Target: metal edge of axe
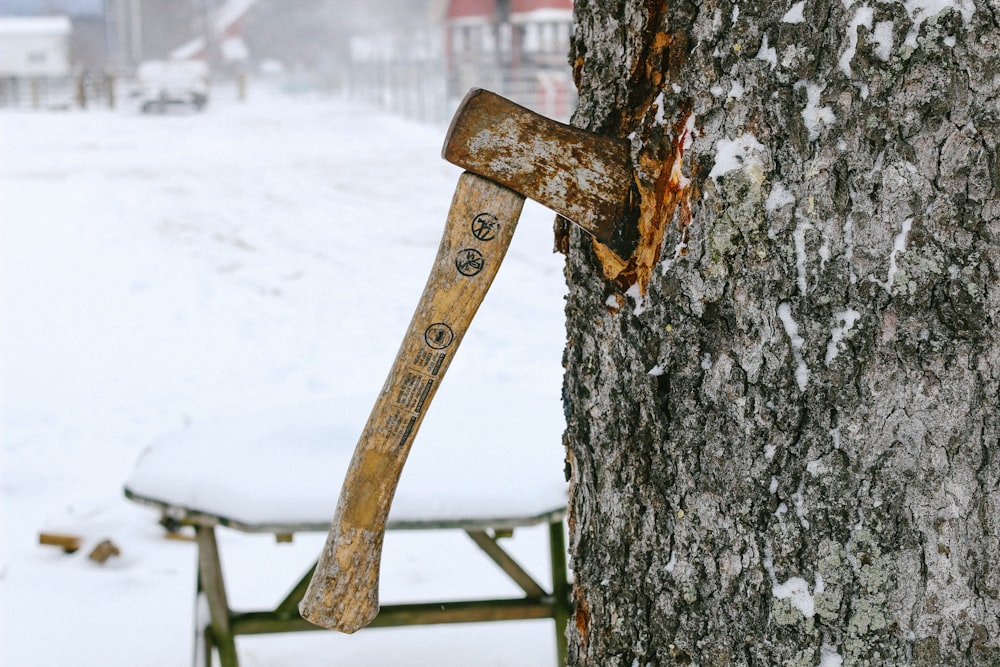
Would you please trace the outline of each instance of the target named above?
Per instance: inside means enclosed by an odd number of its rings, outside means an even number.
[[[442,151],[443,158],[465,169],[458,182],[439,249],[422,295],[387,378],[363,430],[347,472],[327,540],[298,610],[303,618],[317,625],[351,634],[370,623],[378,613],[378,579],[384,533],[392,501],[408,452],[428,407],[509,246],[525,197],[530,197],[572,221],[606,244],[612,241],[627,206],[632,180],[628,140],[604,137],[548,119],[486,90],[474,89],[467,94],[452,120]]]

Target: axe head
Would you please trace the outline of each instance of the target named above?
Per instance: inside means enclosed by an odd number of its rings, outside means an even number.
[[[628,209],[633,183],[629,143],[626,139],[605,137],[546,118],[489,91],[473,88],[462,101],[450,125],[442,152],[445,159],[471,172],[505,186],[548,207],[592,234],[597,240],[615,249],[624,237],[631,236],[627,228],[635,222]]]

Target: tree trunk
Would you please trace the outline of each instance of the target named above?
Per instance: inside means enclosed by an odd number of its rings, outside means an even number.
[[[1000,7],[995,0],[920,1],[788,0],[783,2],[576,0],[576,31],[570,56],[581,98],[574,124],[607,134],[632,137],[637,176],[639,247],[628,261],[620,261],[575,229],[559,240],[567,254],[566,436],[571,479],[570,536],[576,610],[569,632],[570,664],[599,666],[692,665],[820,666],[1000,665],[1000,200]]]

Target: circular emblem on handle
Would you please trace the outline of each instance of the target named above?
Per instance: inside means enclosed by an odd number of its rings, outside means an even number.
[[[475,249],[467,248],[458,252],[455,261],[456,269],[464,276],[471,277],[476,275],[481,272],[485,265],[485,260],[481,252]]]
[[[495,238],[500,228],[500,223],[496,217],[490,213],[484,212],[477,215],[473,220],[471,224],[471,232],[479,241],[489,241]]]
[[[446,323],[440,322],[430,325],[425,331],[425,343],[431,348],[440,350],[449,346],[454,341],[454,334],[452,330]]]

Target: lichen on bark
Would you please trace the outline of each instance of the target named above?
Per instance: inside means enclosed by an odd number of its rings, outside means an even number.
[[[982,0],[922,13],[912,4],[808,0],[804,3],[683,2],[576,0],[577,27],[570,56],[581,96],[574,124],[633,140],[640,204],[649,229],[644,259],[608,272],[609,262],[584,234],[570,232],[567,247],[566,439],[571,463],[571,552],[577,607],[570,633],[570,663],[576,665],[935,665],[1000,665],[1000,422],[1000,78],[1000,9]]]

